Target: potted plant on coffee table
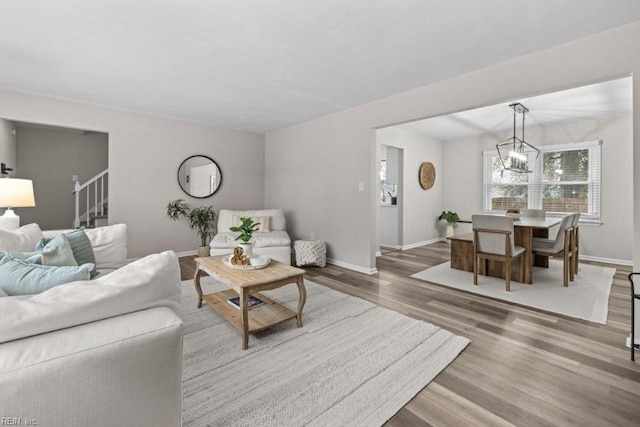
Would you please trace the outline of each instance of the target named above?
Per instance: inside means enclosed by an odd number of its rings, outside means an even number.
[[[208,244],[210,240],[215,234],[215,223],[217,216],[212,206],[203,206],[195,208],[190,208],[188,204],[181,199],[177,199],[168,203],[166,207],[166,212],[168,217],[175,221],[183,217],[188,217],[190,229],[195,230],[199,237],[201,245],[198,248],[198,257],[207,257],[210,253]]]
[[[460,219],[457,213],[450,211],[443,211],[438,218],[438,220],[446,220],[447,222],[446,228],[445,237],[450,237],[454,235],[454,224],[460,220]],[[446,240],[448,244],[450,240]]]
[[[252,243],[249,242],[253,234],[259,227],[260,223],[255,223],[252,218],[244,217],[239,219],[241,222],[239,226],[230,227],[231,231],[240,233],[235,240],[240,240],[243,242],[238,245],[243,249],[244,256],[245,254],[248,258],[252,256]]]

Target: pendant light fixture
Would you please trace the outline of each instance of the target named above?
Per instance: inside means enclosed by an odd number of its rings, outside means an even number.
[[[536,163],[540,155],[540,150],[525,141],[524,136],[525,114],[530,111],[520,103],[513,103],[508,106],[513,109],[513,136],[504,140],[496,145],[501,162],[504,170],[520,173],[532,173]],[[518,113],[522,115],[522,123],[521,138],[516,137],[516,121]],[[535,152],[535,157],[531,169],[529,164],[530,157]]]

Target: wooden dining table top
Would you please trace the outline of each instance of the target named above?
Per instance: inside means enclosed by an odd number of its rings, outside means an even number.
[[[548,229],[562,222],[562,217],[548,217],[544,218],[536,217],[522,217],[519,219],[514,221],[514,227],[527,227],[541,229]]]
[[[514,227],[526,227],[536,229],[548,229],[552,227],[561,223],[563,217],[547,217],[543,218],[539,217],[521,217],[516,220],[514,218]],[[470,220],[462,220],[458,222],[471,224],[473,222]],[[495,216],[505,216],[502,214],[495,214]]]

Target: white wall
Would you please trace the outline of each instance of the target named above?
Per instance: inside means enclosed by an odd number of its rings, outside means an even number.
[[[75,199],[72,193],[74,186],[71,175],[78,175],[81,184],[108,167],[108,136],[104,133],[73,131],[56,128],[43,128],[17,127],[17,155],[18,177],[34,180],[35,207],[17,209],[22,225],[34,222],[44,229],[62,229],[72,227],[75,214]],[[86,201],[82,200],[83,206],[81,212],[86,210]]]
[[[182,198],[194,206],[212,205],[216,211],[222,208],[262,208],[264,204],[264,135],[120,111],[8,91],[0,90],[0,116],[10,120],[39,123],[56,126],[99,131],[109,133],[110,203],[109,223],[126,223],[129,231],[129,257],[137,257],[171,248],[177,252],[194,251],[200,241],[195,232],[189,229],[186,221],[175,223],[166,218],[165,207],[169,200]],[[219,164],[223,175],[223,183],[216,195],[206,199],[194,199],[183,193],[177,182],[177,170],[183,160],[193,154],[207,154]]]
[[[436,140],[398,128],[384,128],[377,131],[377,143],[387,146],[401,148],[403,155],[403,177],[401,202],[402,246],[407,247],[419,245],[431,240],[438,238],[439,232],[437,225],[437,218],[442,210],[442,192],[443,180],[441,176],[442,166],[442,143]],[[434,164],[436,171],[436,179],[432,188],[428,190],[423,190],[419,183],[418,176],[420,165],[427,161]]]
[[[631,183],[633,176],[633,132],[631,114],[627,116],[604,120],[592,120],[542,126],[526,126],[527,141],[537,146],[598,140],[603,139],[602,151],[601,214],[602,226],[581,226],[581,255],[608,259],[613,262],[631,263],[632,257],[632,241],[629,237],[629,225],[633,223],[633,195]],[[481,212],[483,207],[482,196],[482,151],[495,149],[495,143],[509,136],[510,135],[490,135],[445,142],[443,152],[445,181],[444,179],[443,203],[444,209],[456,211],[462,218],[470,219],[471,214]]]
[[[377,245],[377,193],[370,183],[375,183],[377,150],[374,129],[400,123],[444,114],[611,79],[640,72],[640,21],[626,26],[534,53],[401,94],[267,134],[266,139],[266,199],[269,205],[282,205],[296,214],[291,231],[295,235],[304,235],[314,229],[323,231],[317,235],[329,243],[332,257],[345,264],[356,266],[365,271],[375,271],[375,253]],[[640,215],[634,215],[634,232],[628,234],[627,240],[634,239],[634,264],[640,269]],[[633,186],[634,211],[640,212],[640,169],[627,186]],[[635,132],[633,148],[634,164],[640,164],[640,134]],[[640,100],[640,83],[634,78],[634,98],[636,106]],[[640,130],[640,108],[633,112],[633,127]],[[362,192],[358,192],[358,182],[368,183]]]

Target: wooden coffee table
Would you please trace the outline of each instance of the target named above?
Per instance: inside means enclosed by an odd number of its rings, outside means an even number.
[[[197,265],[194,282],[198,297],[197,307],[200,308],[204,300],[226,319],[242,331],[242,349],[248,349],[248,334],[263,330],[288,320],[295,318],[298,327],[302,327],[302,311],[306,301],[306,291],[303,280],[305,270],[272,260],[266,268],[251,270],[241,270],[232,268],[224,264],[223,259],[229,255],[195,258]],[[271,290],[293,283],[297,285],[299,293],[297,313],[259,293],[260,291]],[[200,280],[203,272],[207,272],[227,285],[231,289],[209,294],[202,294]],[[265,303],[248,309],[247,302],[249,295],[254,295]],[[228,299],[240,296],[240,309],[229,304]]]

